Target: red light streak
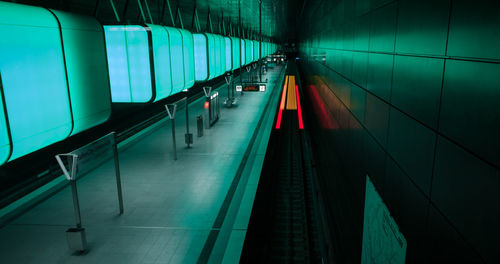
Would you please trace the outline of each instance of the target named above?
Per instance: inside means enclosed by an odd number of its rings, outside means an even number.
[[[303,129],[303,121],[301,107],[299,93],[298,89],[298,85],[296,85],[296,93],[297,103],[298,117],[299,125],[299,129]]]

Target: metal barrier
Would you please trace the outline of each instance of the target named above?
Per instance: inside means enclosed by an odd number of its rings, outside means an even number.
[[[176,146],[175,133],[175,116],[178,104],[184,101],[185,102],[186,118],[186,124],[185,143],[187,144],[187,148],[190,148],[190,145],[193,144],[193,134],[189,132],[189,122],[188,101],[188,97],[185,97],[171,104],[169,104],[165,105],[166,110],[170,119],[171,119],[172,125],[173,151],[174,149],[174,160],[177,160]]]
[[[86,250],[87,246],[85,230],[82,225],[79,201],[76,182],[78,173],[83,173],[94,168],[95,167],[95,163],[102,162],[102,158],[106,158],[112,155],[114,159],[115,172],[120,215],[124,213],[123,199],[121,183],[121,177],[119,167],[119,162],[115,136],[115,132],[111,133],[92,142],[80,148],[69,153],[56,155],[55,157],[65,176],[70,182],[72,193],[75,215],[76,228],[70,228],[66,231],[69,248],[72,250],[82,252]],[[65,163],[62,158],[67,158]],[[65,167],[67,163],[69,167]]]

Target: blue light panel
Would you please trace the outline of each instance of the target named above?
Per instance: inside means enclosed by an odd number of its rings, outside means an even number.
[[[224,37],[225,43],[225,47],[226,65],[226,71],[230,71],[233,69],[232,62],[233,62],[232,57],[232,42],[231,38],[227,37]]]
[[[208,64],[207,41],[207,37],[203,34],[193,34],[194,50],[195,73],[195,77],[196,81],[206,81],[208,78]]]

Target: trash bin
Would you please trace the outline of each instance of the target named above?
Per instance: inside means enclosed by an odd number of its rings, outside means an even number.
[[[203,120],[202,115],[198,115],[197,118],[197,128],[198,134],[197,132],[198,137],[202,137],[203,135]]]

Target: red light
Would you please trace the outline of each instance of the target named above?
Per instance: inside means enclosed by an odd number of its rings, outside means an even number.
[[[276,124],[276,129],[280,129],[282,116],[282,111],[284,111],[280,108],[279,110],[277,123]]]
[[[319,94],[315,85],[310,85],[308,91],[312,100],[311,104],[316,113],[316,114],[319,118],[321,126],[325,129],[332,130],[337,130],[339,127],[334,118],[330,115],[326,105],[325,104],[322,98]]]
[[[204,104],[204,108],[207,109],[209,109],[209,105],[210,105],[209,101],[206,101]]]
[[[296,95],[297,101],[298,117],[299,125],[299,129],[303,129],[303,121],[301,109],[300,100],[299,96],[298,85],[296,85]]]

